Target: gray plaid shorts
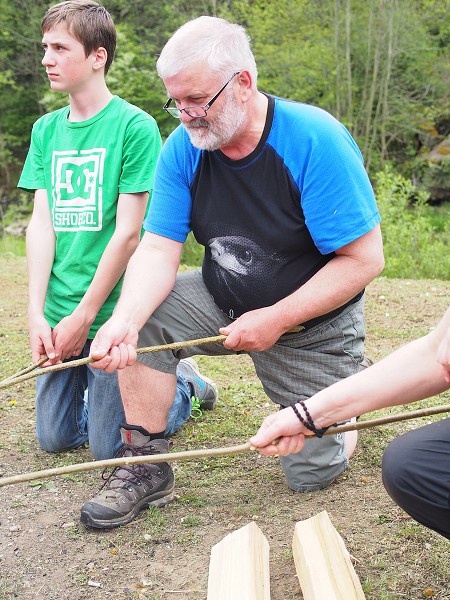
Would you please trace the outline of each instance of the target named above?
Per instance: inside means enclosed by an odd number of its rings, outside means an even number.
[[[364,295],[360,300],[344,308],[339,315],[298,333],[285,333],[270,350],[249,353],[265,392],[272,401],[284,407],[299,399],[306,399],[335,382],[360,371],[363,358],[365,333]],[[188,271],[179,274],[173,290],[142,328],[139,337],[139,347],[159,345],[217,335],[219,328],[228,325],[231,321],[217,306],[204,284],[200,271]],[[294,491],[307,492],[325,488],[348,467],[348,463],[343,434],[308,439],[302,452],[279,458],[289,486]],[[224,348],[222,342],[199,346],[138,355],[138,360],[159,371],[174,373],[180,359],[196,355],[218,356],[237,353]]]

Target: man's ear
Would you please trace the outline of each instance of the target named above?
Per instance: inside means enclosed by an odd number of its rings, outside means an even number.
[[[105,67],[107,59],[107,52],[105,48],[103,47],[99,47],[98,49],[93,51],[93,58],[94,56],[93,66],[94,70],[98,70]]]
[[[252,95],[253,91],[252,88],[252,77],[249,71],[243,69],[237,76],[239,84],[239,91],[242,102],[247,102]]]

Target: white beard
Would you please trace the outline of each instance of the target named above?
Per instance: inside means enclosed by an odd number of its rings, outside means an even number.
[[[222,108],[219,113],[208,121],[203,118],[199,118],[183,124],[187,131],[193,145],[201,150],[212,151],[228,145],[237,132],[242,128],[246,118],[232,91],[226,95]]]

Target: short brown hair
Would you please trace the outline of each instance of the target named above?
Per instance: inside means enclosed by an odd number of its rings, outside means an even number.
[[[107,50],[107,60],[105,66],[105,75],[113,61],[116,45],[116,29],[111,16],[105,8],[93,0],[66,0],[49,8],[42,20],[41,29],[43,34],[63,22],[68,30],[83,46],[87,57],[101,46]]]

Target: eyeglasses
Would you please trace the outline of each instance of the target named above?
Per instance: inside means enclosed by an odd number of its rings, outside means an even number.
[[[211,99],[207,104],[200,106],[194,106],[182,108],[172,107],[170,105],[174,99],[169,98],[163,108],[167,113],[176,118],[180,119],[183,111],[192,118],[201,118],[206,116],[209,109],[216,100],[224,90],[234,77],[240,73],[239,71],[233,74],[230,78],[216,94]]]

